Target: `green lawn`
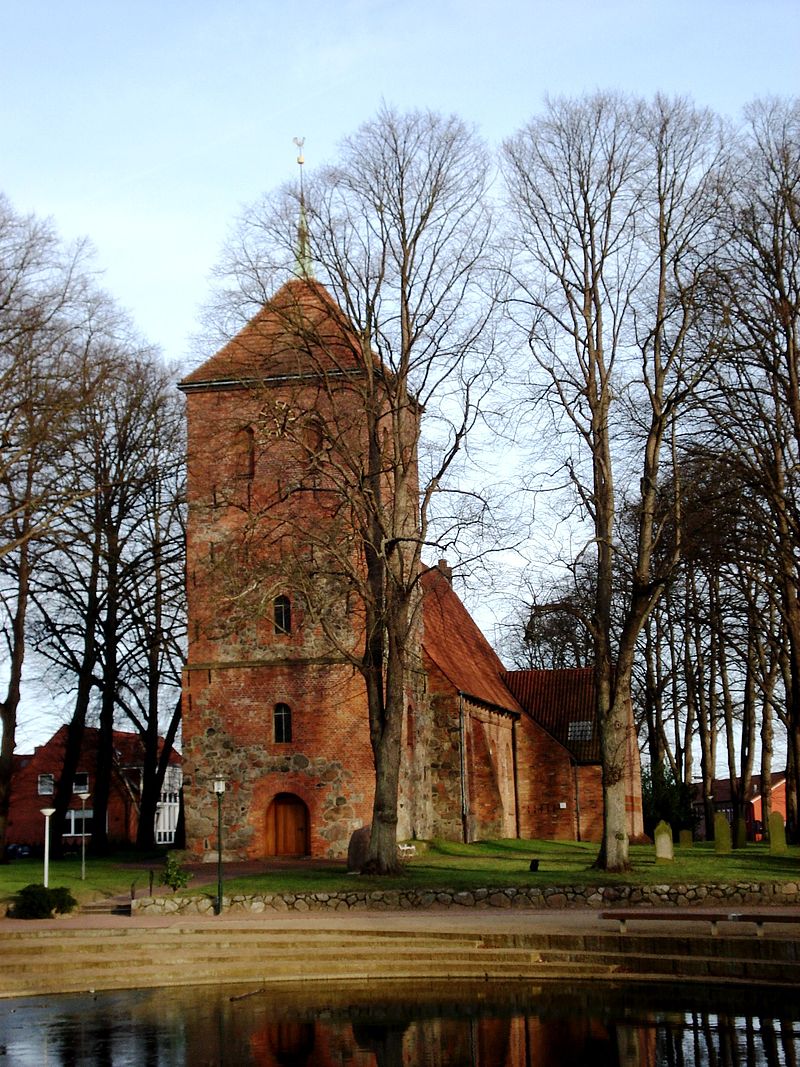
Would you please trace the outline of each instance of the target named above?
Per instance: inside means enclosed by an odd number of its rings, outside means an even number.
[[[154,869],[154,884],[158,885],[159,877],[163,867],[163,856],[153,857],[148,861],[127,854],[98,860],[87,856],[85,881],[81,880],[81,858],[72,858],[50,861],[49,882],[50,887],[64,886],[70,889],[79,902],[130,893],[132,883],[136,882],[136,892],[138,896],[146,895],[149,890],[149,868]],[[0,902],[8,901],[23,886],[33,883],[41,884],[43,880],[43,861],[39,859],[15,859],[5,864],[0,864]]]
[[[711,844],[696,844],[690,848],[676,847],[674,863],[656,865],[653,846],[632,846],[633,871],[628,875],[608,875],[591,868],[598,846],[584,843],[499,840],[468,845],[439,841],[418,845],[418,855],[406,862],[403,876],[395,878],[364,877],[346,874],[345,869],[317,865],[311,860],[267,873],[235,878],[224,874],[224,893],[293,892],[330,892],[369,888],[469,888],[568,884],[573,885],[694,883],[800,881],[800,847],[790,847],[786,856],[771,856],[767,845],[751,845],[727,855],[718,855]],[[157,885],[163,866],[162,858],[138,859],[129,855],[110,859],[87,859],[87,879],[80,882],[80,860],[51,861],[49,885],[66,885],[79,900],[129,893],[134,882],[137,896],[147,895],[151,868]],[[0,867],[0,900],[6,900],[25,884],[42,881],[42,860],[16,860]],[[190,881],[186,892],[216,893],[216,867],[207,864],[203,869],[205,885]],[[540,859],[538,873],[528,870],[533,857]]]

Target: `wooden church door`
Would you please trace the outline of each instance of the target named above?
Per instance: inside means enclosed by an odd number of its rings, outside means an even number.
[[[266,854],[274,856],[300,856],[309,854],[309,820],[307,807],[300,797],[288,793],[277,794],[267,811]]]

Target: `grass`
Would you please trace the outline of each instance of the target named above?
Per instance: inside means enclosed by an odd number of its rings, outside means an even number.
[[[163,854],[147,859],[127,853],[101,859],[86,857],[86,881],[81,880],[81,858],[70,858],[50,861],[48,882],[51,887],[62,886],[69,888],[79,903],[129,893],[135,881],[137,896],[146,895],[149,891],[149,869],[154,870],[154,885],[157,886],[164,864]],[[39,859],[15,859],[0,866],[0,904],[7,902],[24,886],[32,883],[41,884],[43,880],[43,860]]]
[[[712,844],[696,844],[691,848],[675,847],[675,862],[668,865],[656,864],[653,846],[631,846],[632,871],[621,876],[591,869],[597,854],[597,845],[585,843],[506,840],[496,840],[467,845],[436,840],[405,864],[403,875],[395,878],[356,877],[321,869],[282,870],[243,878],[225,878],[225,893],[348,891],[357,888],[442,888],[471,889],[488,886],[498,887],[559,884],[582,885],[692,883],[763,882],[800,880],[800,847],[792,847],[784,857],[770,855],[768,845],[754,845],[727,855],[717,855]],[[539,858],[539,869],[536,873],[529,870],[531,858]]]
[[[613,875],[591,869],[598,847],[589,843],[497,840],[468,845],[442,841],[418,845],[418,855],[406,862],[401,876],[388,878],[347,875],[343,867],[317,866],[313,860],[259,874],[236,877],[224,875],[224,893],[334,892],[367,889],[467,889],[516,886],[702,883],[800,881],[800,846],[791,846],[785,856],[772,856],[767,845],[755,844],[723,856],[715,853],[713,844],[699,843],[690,848],[675,847],[675,862],[656,865],[653,846],[631,846],[632,871],[625,875]],[[138,896],[148,895],[150,868],[158,887],[164,857],[144,859],[129,854],[101,860],[88,857],[86,882],[80,880],[80,860],[70,859],[51,862],[49,884],[68,886],[79,901],[129,893],[133,882]],[[24,885],[43,880],[42,860],[16,860],[0,867],[0,901],[7,900]],[[206,885],[190,883],[184,892],[216,894],[216,883],[206,884],[217,869],[207,864],[204,869]],[[539,858],[539,871],[530,872],[530,859]]]

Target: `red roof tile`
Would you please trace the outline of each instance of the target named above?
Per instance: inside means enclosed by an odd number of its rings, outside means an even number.
[[[424,632],[422,642],[424,651],[458,691],[483,703],[519,713],[521,708],[502,680],[504,668],[499,658],[477,626],[452,588],[450,582],[439,569],[433,568],[422,575]]]
[[[726,804],[731,802],[732,796],[730,778],[714,779],[712,783],[712,795],[716,804]],[[751,778],[749,800],[759,796],[761,791],[761,774],[753,774]],[[771,788],[774,789],[786,780],[786,771],[773,771],[771,775]],[[693,799],[695,803],[702,803],[702,782],[694,782],[692,786]]]
[[[206,385],[236,384],[260,379],[313,374],[350,373],[362,366],[359,340],[330,294],[319,282],[307,279],[294,279],[283,286],[242,329],[238,334],[213,356],[183,379],[181,386],[190,390]]]
[[[592,668],[554,670],[522,670],[504,673],[505,683],[526,711],[580,762],[599,762],[600,756],[599,739],[596,728],[594,673]],[[582,725],[570,729],[572,722]]]

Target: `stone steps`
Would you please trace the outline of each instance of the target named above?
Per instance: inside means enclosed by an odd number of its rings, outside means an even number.
[[[10,997],[41,993],[201,984],[328,980],[435,979],[521,979],[584,980],[590,978],[650,978],[694,981],[727,980],[800,985],[799,943],[767,938],[689,938],[602,934],[472,934],[444,931],[377,932],[373,930],[273,930],[250,926],[215,929],[207,924],[191,928],[137,928],[50,930],[0,932],[0,995]]]
[[[124,902],[116,898],[109,898],[90,902],[83,905],[79,909],[81,914],[88,915],[109,915],[131,916],[131,905],[129,901]]]

